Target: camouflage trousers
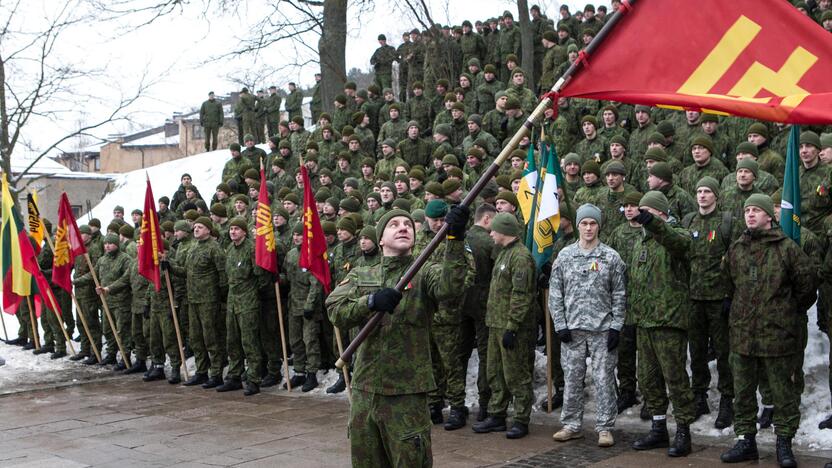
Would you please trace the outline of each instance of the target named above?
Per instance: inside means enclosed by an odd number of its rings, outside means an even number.
[[[488,384],[487,370],[488,328],[485,323],[485,304],[483,303],[479,308],[464,306],[462,321],[460,325],[461,341],[461,365],[467,375],[468,362],[474,348],[477,348],[478,358],[477,386],[479,406],[486,409],[491,397],[491,390]]]
[[[189,325],[190,345],[195,357],[196,372],[200,374],[209,374],[209,376],[222,376],[223,369],[226,356],[220,352],[218,336],[221,330],[219,323],[220,318],[219,303],[215,302],[205,303],[189,304],[188,310],[189,316]]]
[[[608,331],[595,331],[573,330],[571,343],[561,343],[561,363],[565,373],[565,385],[561,421],[565,428],[575,431],[581,430],[584,410],[584,385],[587,369],[586,358],[591,357],[591,370],[596,399],[596,432],[611,430],[614,426],[617,413],[617,399],[615,381],[615,370],[617,359],[617,351],[608,352],[607,347]]]
[[[41,325],[44,331],[41,346],[52,346],[57,351],[66,351],[66,339],[62,328],[61,323],[53,311],[51,306],[47,308],[43,308],[41,318]],[[67,309],[61,308],[63,315],[68,311],[71,315],[71,308]],[[63,307],[60,303],[58,307]]]
[[[374,82],[380,89],[392,88],[392,73],[375,73]]]
[[[653,416],[666,414],[670,402],[673,402],[673,415],[677,423],[689,424],[694,421],[693,396],[686,367],[687,355],[687,335],[684,330],[666,327],[645,328],[639,327],[637,331],[638,359],[638,377],[640,389],[648,408]]]
[[[534,343],[530,330],[518,330],[514,349],[510,350],[503,347],[502,338],[506,330],[492,327],[489,331],[489,338],[487,364],[489,385],[492,391],[492,397],[489,403],[488,414],[497,417],[505,417],[509,404],[513,399],[514,404],[515,422],[528,424],[533,402],[533,379]]]
[[[228,361],[228,367],[227,378],[240,378],[245,374],[248,381],[259,385],[261,380],[260,373],[262,354],[259,331],[260,310],[259,305],[253,309],[229,307],[226,318]]]
[[[561,343],[554,329],[554,325],[551,321],[551,317],[546,317],[545,308],[541,307],[540,324],[545,333],[545,323],[543,320],[550,320],[550,335],[552,346],[551,352],[552,354],[547,360],[551,369],[553,385],[557,391],[562,391],[565,385],[564,378],[564,370],[561,363],[562,361],[562,352]]]
[[[799,328],[800,332],[800,350],[792,355],[793,360],[792,379],[795,385],[795,390],[798,395],[802,395],[805,385],[803,365],[808,338],[808,318],[804,315],[805,324]],[[759,385],[759,391],[761,395],[761,403],[765,406],[776,406],[774,402],[774,397],[770,383],[766,375],[761,375]]]
[[[206,152],[216,150],[218,145],[219,126],[204,126],[205,143],[204,147]]]
[[[259,375],[264,364],[268,374],[276,376],[279,374],[282,361],[279,347],[280,347],[278,326],[276,301],[274,297],[262,297],[261,295],[259,317],[259,335],[261,347],[264,359],[261,359],[261,369],[256,370]]]
[[[76,311],[79,316],[82,314],[86,320],[92,340],[99,351],[101,350],[101,342],[102,334],[101,321],[99,312],[100,302],[94,298],[81,298],[76,296],[80,309]],[[91,344],[85,331],[80,334],[81,353],[88,356],[95,356]],[[80,316],[78,321],[81,322]]]
[[[635,394],[637,383],[636,372],[637,374],[637,362],[636,358],[637,344],[637,334],[635,325],[629,325],[625,324],[622,329],[618,349],[618,359],[617,368],[618,390],[619,394],[626,392]]]
[[[722,301],[702,301],[692,300],[693,309],[688,332],[689,348],[691,363],[691,385],[693,393],[707,393],[710,386],[711,376],[708,364],[708,349],[709,339],[717,354],[718,388],[721,396],[730,399],[734,397],[733,384],[731,370],[729,362],[729,329],[727,318],[722,314]]]
[[[29,308],[24,297],[24,299],[20,304],[16,316],[19,324],[18,337],[25,338],[34,342],[32,323],[30,316]],[[35,329],[38,329],[37,319],[35,319]],[[34,315],[34,311],[32,311],[32,318]]]
[[[109,310],[115,325],[118,336],[124,348],[124,352],[129,354],[132,350],[131,324],[132,320],[132,313],[129,305],[115,304],[108,304]],[[113,331],[102,307],[102,319],[103,335],[106,341],[104,357],[111,355],[115,356],[118,349],[117,342]]]
[[[321,352],[320,339],[321,323],[320,316],[309,320],[300,315],[290,315],[289,320],[289,334],[293,355],[293,366],[296,374],[302,374],[308,372],[315,372],[320,368],[321,362]]]
[[[165,362],[165,354],[170,360],[171,369],[176,369],[180,367],[182,363],[175,331],[175,326],[169,311],[152,311],[150,317],[148,328],[149,347],[151,359],[153,364],[163,365]]]
[[[62,288],[56,286],[53,290],[60,306],[62,311],[62,320],[63,318],[65,328],[69,337],[72,338],[76,328],[75,318],[73,312],[73,302],[70,294]],[[79,328],[80,334],[85,333]]]
[[[400,467],[404,468],[431,467],[433,462],[431,443],[431,422],[428,410],[428,399],[425,393],[386,396],[353,388],[348,433],[350,441],[352,466],[355,468]]]
[[[771,391],[772,402],[777,409],[774,413],[773,419],[776,434],[790,438],[794,436],[799,425],[801,416],[799,407],[801,396],[794,377],[795,355],[768,357],[747,356],[732,352],[729,357],[734,375],[734,412],[734,430],[737,435],[752,435],[757,433],[757,399],[756,392],[758,384],[764,379],[768,381]]]
[[[439,349],[436,343],[433,328],[431,326],[430,337],[430,352],[432,371],[436,387],[428,393],[428,397],[429,405],[434,405],[445,406],[445,397],[447,380],[445,376],[445,372],[440,355]]]
[[[149,320],[145,320],[143,313],[143,306],[139,304],[134,310],[132,314],[131,329],[131,334],[133,346],[133,349],[136,360],[142,362],[146,360],[148,355],[148,346],[147,341]]]
[[[445,397],[452,407],[460,408],[465,406],[465,390],[467,370],[467,359],[463,366],[461,354],[462,342],[459,325],[441,325],[433,324],[431,330],[437,347],[441,365],[443,370],[442,375],[444,379]]]

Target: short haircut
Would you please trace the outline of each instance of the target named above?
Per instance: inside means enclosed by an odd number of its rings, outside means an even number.
[[[476,209],[474,218],[476,223],[477,222],[481,221],[484,216],[488,214],[494,215],[497,211],[494,205],[487,203],[483,203]]]

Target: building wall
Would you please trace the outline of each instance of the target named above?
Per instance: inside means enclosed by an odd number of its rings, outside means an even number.
[[[185,155],[177,145],[155,146],[131,147],[123,147],[121,142],[114,142],[104,145],[101,149],[101,158],[100,171],[107,173],[123,173],[156,165],[162,163],[185,157]]]
[[[188,156],[205,152],[205,137],[204,130],[199,124],[198,120],[189,120],[183,119],[179,121],[179,147],[183,154]],[[217,150],[227,149],[231,143],[237,142],[238,137],[235,119],[226,118],[224,125],[219,131]]]
[[[58,217],[58,207],[62,193],[65,192],[78,217],[87,212],[87,200],[93,208],[103,199],[105,193],[109,191],[111,180],[106,178],[74,178],[44,177],[33,182],[29,185],[28,190],[18,194],[21,208],[21,215],[25,218],[28,213],[25,209],[27,193],[36,191],[38,195],[39,207],[42,216],[55,223]],[[79,221],[79,225],[87,222],[85,218]],[[22,187],[26,182],[17,185]],[[102,220],[103,224],[110,220]]]

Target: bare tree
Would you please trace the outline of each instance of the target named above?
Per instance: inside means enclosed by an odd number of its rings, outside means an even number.
[[[533,90],[537,89],[534,80],[535,75],[534,68],[535,64],[534,59],[534,32],[529,17],[528,0],[517,0],[521,40],[521,58],[522,67],[525,73],[528,87]]]
[[[124,94],[100,116],[45,142],[41,135],[26,137],[26,129],[37,123],[51,123],[58,127],[61,122],[75,121],[73,114],[98,98],[85,91],[88,81],[105,76],[103,70],[88,69],[67,60],[56,50],[62,38],[70,34],[73,29],[83,27],[95,21],[95,16],[77,0],[62,3],[58,10],[46,13],[43,18],[33,17],[29,11],[24,15],[23,1],[0,4],[0,170],[8,175],[12,191],[22,190],[37,178],[26,177],[23,187],[15,187],[40,160],[65,144],[68,145],[80,135],[89,135],[92,130],[128,117],[128,110],[144,93],[149,85],[144,79],[134,92]],[[27,151],[29,164],[22,170],[12,173],[12,159],[16,152]]]

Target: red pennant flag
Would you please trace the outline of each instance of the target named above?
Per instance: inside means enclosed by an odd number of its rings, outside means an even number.
[[[55,236],[55,250],[53,259],[52,280],[54,284],[71,293],[72,289],[71,272],[77,256],[84,255],[87,251],[75,219],[66,193],[63,192],[59,204],[58,223]]]
[[[256,225],[255,256],[256,264],[263,269],[275,273],[277,272],[277,261],[276,244],[266,181],[263,167],[261,165],[260,172],[260,185],[258,201],[256,213]]]
[[[824,124],[832,121],[832,35],[786,1],[732,0],[639,0],[632,5],[591,56],[582,56],[585,64],[565,86],[559,96],[596,99],[743,116],[762,120],[804,124]]]
[[[163,242],[161,233],[151,185],[148,176],[147,183],[140,235],[137,248],[138,270],[139,273],[153,283],[157,292],[161,289],[160,267],[160,255],[163,251]]]
[[[304,186],[303,217],[304,229],[299,261],[299,266],[308,270],[320,281],[327,295],[331,290],[329,265],[327,259],[327,243],[321,225],[315,202],[314,196],[306,167],[301,165],[301,173]]]

